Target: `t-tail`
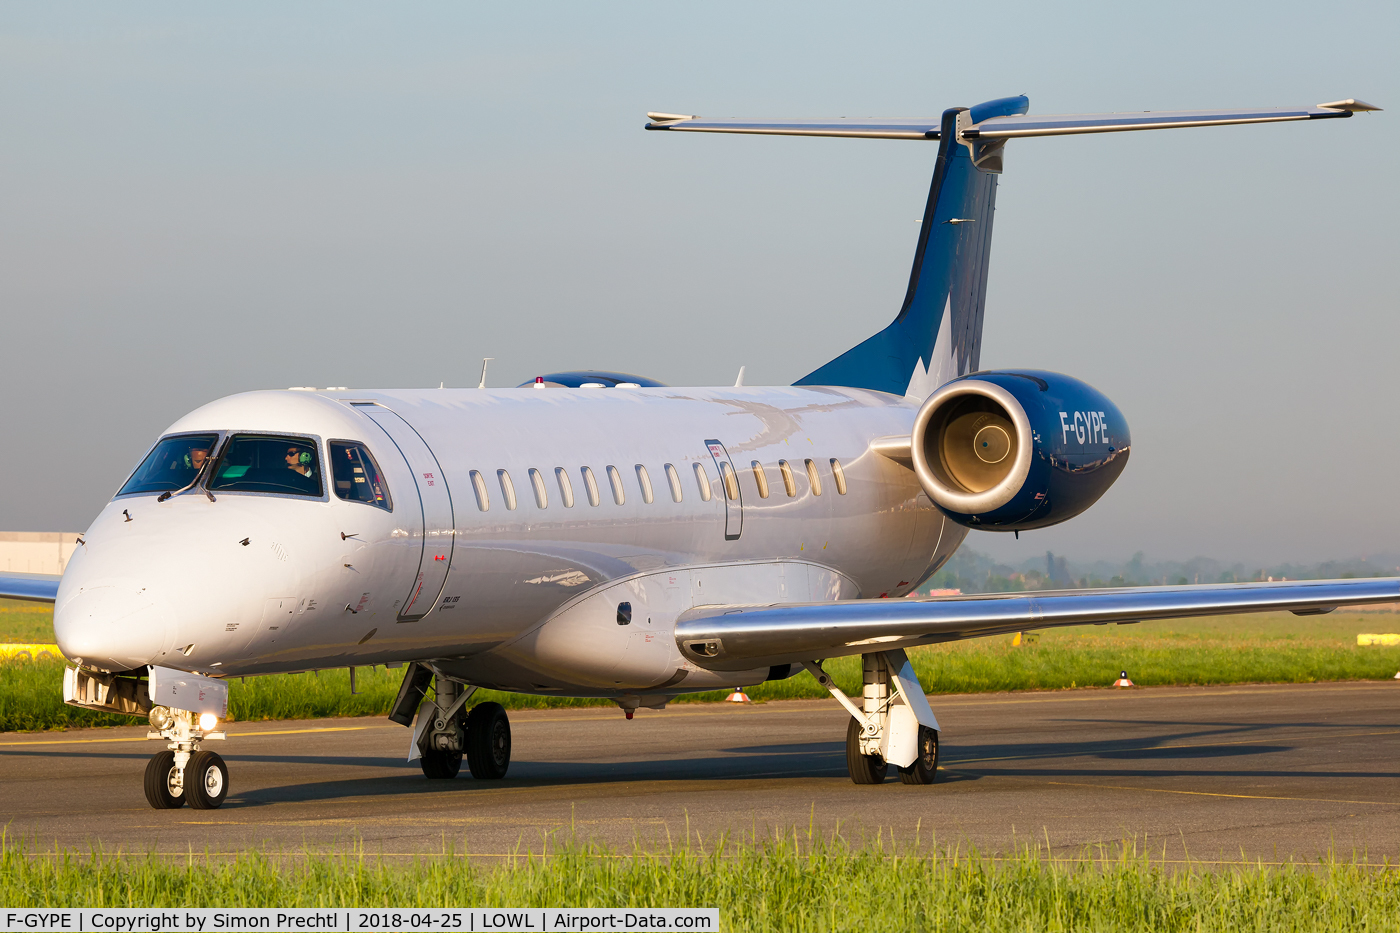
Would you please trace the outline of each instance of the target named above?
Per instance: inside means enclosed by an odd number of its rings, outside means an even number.
[[[1154,111],[1083,115],[1030,116],[1028,98],[1021,95],[945,110],[940,119],[871,119],[735,121],[665,113],[649,113],[648,130],[901,139],[939,142],[938,153],[905,298],[897,316],[888,326],[795,382],[799,385],[827,385],[870,389],[922,399],[950,380],[978,369],[996,191],[996,176],[1002,172],[1005,144],[1012,138],[1339,118],[1379,108],[1351,98],[1310,107],[1193,111]]]

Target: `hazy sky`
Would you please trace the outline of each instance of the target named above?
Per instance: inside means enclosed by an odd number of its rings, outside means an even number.
[[[945,107],[1026,92],[1037,113],[1309,104],[1354,96],[1393,110],[1340,121],[1011,142],[998,201],[982,365],[1067,371],[1106,391],[1130,419],[1135,450],[1124,477],[1095,508],[1064,526],[1021,536],[973,534],[970,545],[1011,561],[1049,549],[1080,559],[1126,556],[1305,561],[1397,550],[1399,439],[1395,409],[1400,328],[1396,219],[1400,214],[1400,3],[757,5],[753,4],[366,4],[0,3],[0,301],[4,324],[0,529],[82,530],[162,429],[183,413],[224,394],[264,387],[476,385],[481,356],[494,356],[489,384],[511,385],[558,367],[640,372],[674,385],[730,383],[743,364],[750,384],[790,382],[887,324],[903,296],[937,144],[643,133],[645,110],[736,116],[938,115]]]

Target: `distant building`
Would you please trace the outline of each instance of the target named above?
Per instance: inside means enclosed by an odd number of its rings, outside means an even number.
[[[0,532],[0,568],[6,571],[51,574],[62,574],[71,555],[78,546],[77,539],[80,533],[42,532]]]

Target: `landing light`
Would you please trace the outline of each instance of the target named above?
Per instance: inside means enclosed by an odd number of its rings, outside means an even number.
[[[218,719],[216,715],[211,713],[202,713],[199,718],[199,724],[201,731],[208,732],[213,731],[218,723]]]

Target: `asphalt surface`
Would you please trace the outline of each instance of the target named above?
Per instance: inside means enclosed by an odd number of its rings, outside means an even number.
[[[942,729],[943,770],[934,786],[904,786],[895,774],[881,787],[856,787],[846,777],[843,751],[846,714],[832,701],[777,702],[751,706],[681,705],[626,721],[620,711],[599,709],[512,712],[513,760],[505,781],[432,780],[405,761],[409,730],[377,718],[232,724],[228,741],[214,746],[229,762],[231,794],[219,811],[151,811],[140,791],[144,763],[161,746],[136,729],[0,735],[0,819],[8,834],[50,849],[55,845],[141,853],[231,853],[250,847],[287,852],[362,846],[366,854],[405,855],[443,853],[495,856],[552,848],[572,834],[625,850],[754,834],[838,831],[851,842],[877,838],[1004,852],[1030,842],[1069,856],[1131,840],[1170,860],[1309,859],[1331,851],[1400,857],[1400,682],[1078,691],[932,698]]]

